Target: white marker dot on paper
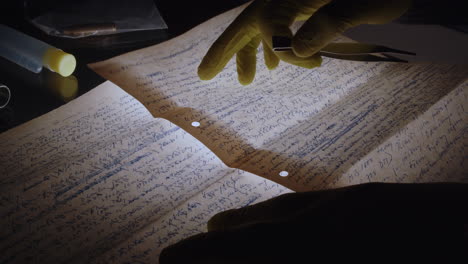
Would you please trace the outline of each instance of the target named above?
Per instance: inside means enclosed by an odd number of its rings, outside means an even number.
[[[280,176],[285,177],[289,175],[290,174],[286,171],[281,171],[279,174]]]
[[[200,122],[195,121],[190,124],[194,127],[199,127],[200,126]]]

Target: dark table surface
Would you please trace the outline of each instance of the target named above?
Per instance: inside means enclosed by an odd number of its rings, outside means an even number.
[[[16,1],[6,2],[0,12],[0,22],[72,54],[77,58],[77,67],[72,76],[65,78],[44,68],[39,74],[33,73],[15,64],[0,57],[0,83],[8,86],[11,92],[11,96],[9,104],[0,110],[0,133],[51,111],[56,108],[80,96],[106,80],[99,76],[87,67],[88,63],[104,60],[127,52],[156,44],[177,36],[197,25],[214,16],[246,2],[242,0],[221,0],[177,1],[155,0],[156,5],[168,27],[166,30],[155,30],[125,33],[106,36],[77,39],[67,39],[49,36],[35,27],[25,19],[23,1]]]

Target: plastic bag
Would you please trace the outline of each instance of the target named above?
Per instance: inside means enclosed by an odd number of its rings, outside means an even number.
[[[46,4],[42,1],[25,1],[26,14],[27,18],[30,22],[49,35],[53,36],[71,38],[78,38],[145,30],[166,29],[168,28],[152,0],[123,0],[119,1],[103,0],[85,0],[79,1],[63,0],[61,1],[44,1],[48,3]]]

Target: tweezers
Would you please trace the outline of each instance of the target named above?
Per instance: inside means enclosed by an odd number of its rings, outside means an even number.
[[[377,62],[377,61],[396,62],[408,62],[408,61],[393,56],[390,54],[410,55],[415,57],[416,53],[407,51],[389,48],[384,46],[362,43],[330,43],[317,53],[318,55],[336,59],[356,61]],[[291,43],[291,39],[286,37],[273,36],[272,41],[273,51],[285,51],[292,50]]]

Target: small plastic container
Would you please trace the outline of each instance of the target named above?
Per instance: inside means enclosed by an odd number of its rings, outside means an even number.
[[[74,56],[41,41],[8,27],[4,25],[0,25],[0,34],[1,38],[0,43],[0,56],[5,58],[33,72],[38,73],[41,71],[44,66],[52,71],[56,72],[65,77],[71,75],[75,69],[76,65],[76,60]]]

